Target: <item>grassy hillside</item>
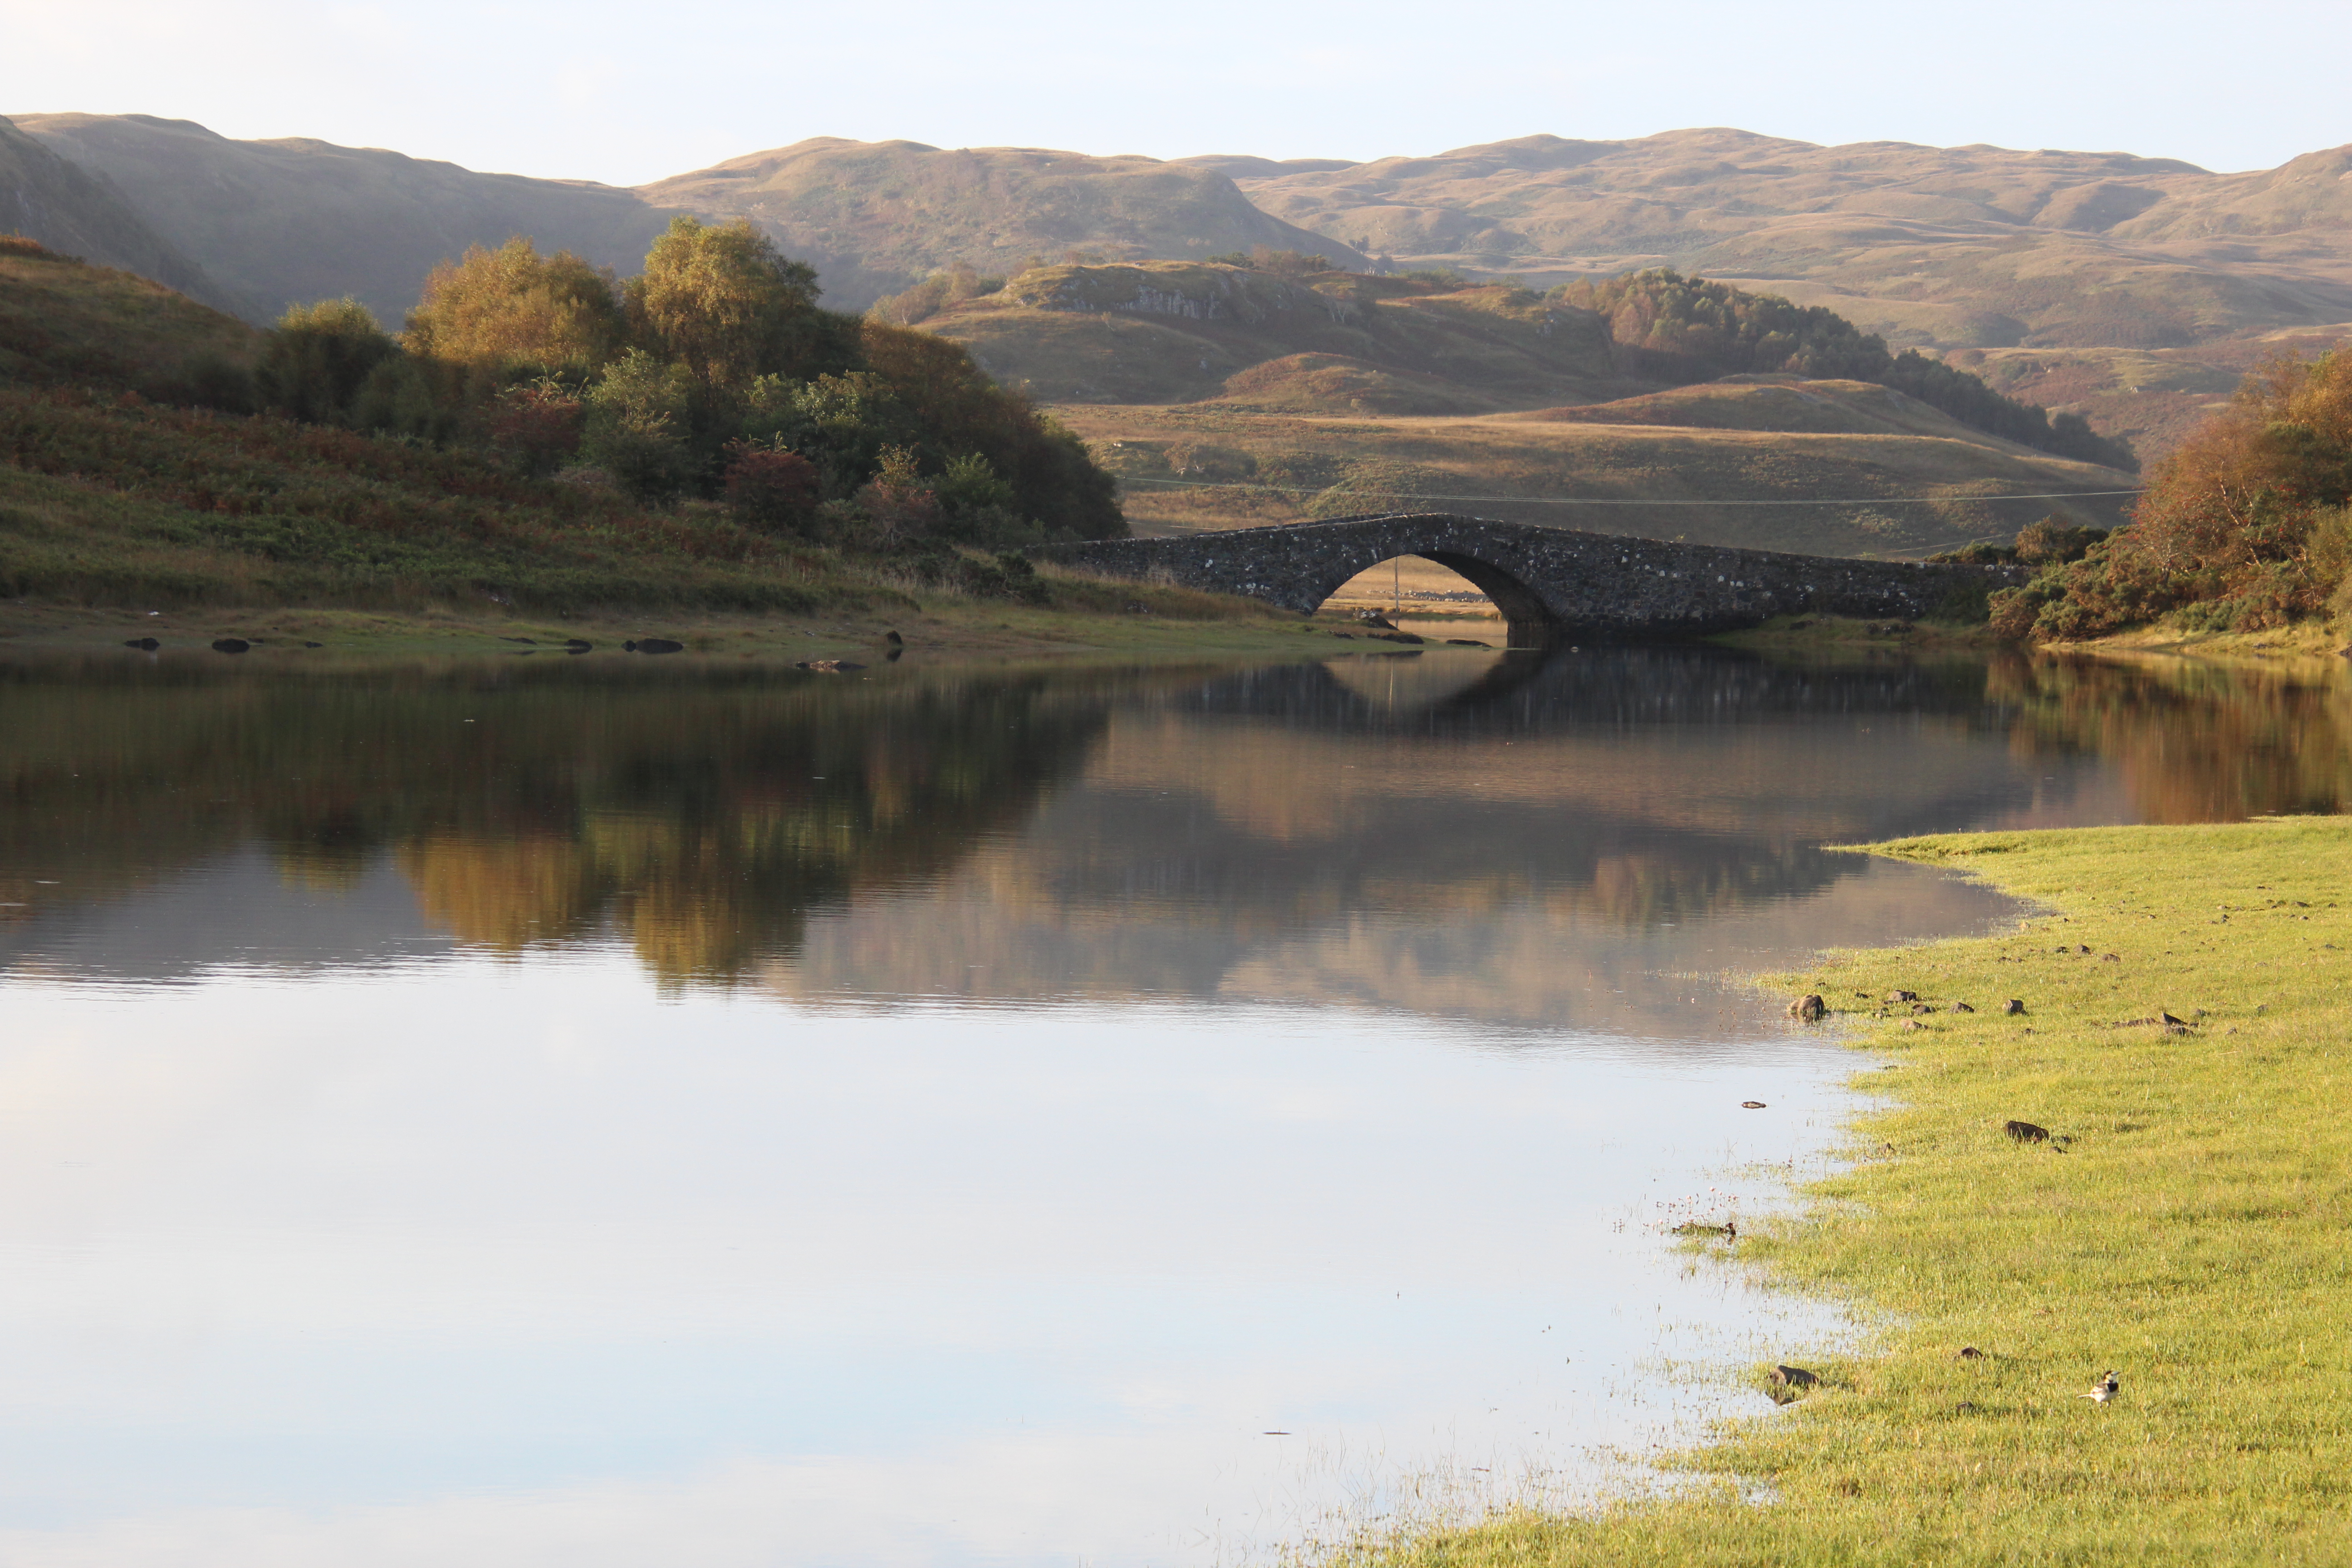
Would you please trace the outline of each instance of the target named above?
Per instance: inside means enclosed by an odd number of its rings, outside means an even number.
[[[1628,534],[1833,555],[1913,557],[1976,539],[2008,539],[2025,524],[2051,513],[2105,528],[2117,522],[2121,498],[1988,502],[1969,496],[2127,489],[2132,477],[1994,441],[1972,432],[1933,434],[1933,411],[1916,410],[1916,430],[1793,432],[1740,427],[1732,413],[1717,427],[1561,420],[1553,411],[1467,417],[1321,417],[1261,413],[1213,403],[1172,405],[1065,405],[1056,412],[1123,480],[1122,508],[1139,534],[1254,526],[1405,507],[1475,511],[1477,515]],[[1696,402],[1735,408],[1741,399],[1778,405],[1789,393],[1771,384],[1688,389]],[[1876,389],[1797,384],[1791,390],[1867,413]],[[1923,506],[1904,498],[1949,497]]]
[[[1391,257],[1399,267],[1449,266],[1545,281],[1666,264],[1835,310],[1895,345],[1981,353],[2011,395],[2084,412],[2151,452],[2169,445],[2214,393],[2233,384],[2248,346],[2280,330],[2352,333],[2352,199],[2336,177],[2352,163],[2352,149],[2309,154],[2272,172],[2218,175],[2181,163],[2120,154],[1875,143],[1828,148],[1728,130],[1694,130],[1612,143],[1541,136],[1365,164],[1247,167],[1222,158],[1195,161],[1231,170],[1251,199],[1291,222]]]
[[[1233,614],[1197,596],[1036,578],[1024,563],[957,548],[903,519],[895,551],[820,543],[715,500],[633,501],[604,469],[575,466],[552,479],[494,439],[463,433],[447,446],[277,416],[224,413],[204,405],[207,366],[229,375],[285,345],[145,279],[48,254],[23,239],[0,244],[0,597],[116,607],[320,605],[565,615],[632,607],[760,613],[915,605],[917,595],[1101,609],[1140,596],[1165,613]],[[927,496],[913,476],[893,496],[912,509]],[[940,434],[907,413],[912,435]],[[993,395],[984,386],[964,386],[967,402]]]
[[[1918,435],[1959,441],[1992,444],[2026,455],[2032,449],[2000,442],[1898,391],[1864,381],[1809,380],[1794,376],[1742,375],[1601,403],[1528,411],[1504,417],[1529,422],[1655,426],[1817,434]]]
[[[107,266],[127,268],[185,292],[220,302],[202,268],[157,233],[110,180],[56,153],[5,119],[0,119],[0,234],[19,234],[57,251]]]
[[[243,322],[134,273],[83,264],[18,238],[0,237],[0,385],[48,385],[93,383],[166,396],[190,394],[209,365],[250,363],[260,336]]]
[[[1053,402],[1161,403],[1216,398],[1251,408],[1386,414],[1469,413],[1609,395],[1626,384],[1612,367],[1606,334],[1589,312],[1556,310],[1525,290],[1331,271],[1290,278],[1219,262],[1049,266],[1020,272],[997,290],[956,302],[921,325],[966,344],[991,372]]]
[[[755,221],[786,251],[816,263],[836,306],[857,308],[941,268],[961,264],[989,274],[1017,270],[1030,260],[1198,258],[1265,247],[1322,252],[1341,265],[1363,265],[1363,258],[1325,237],[1301,230],[1256,208],[1220,173],[1140,157],[1105,157],[1027,148],[940,149],[911,142],[863,142],[817,138],[643,186],[638,194],[655,205]]]

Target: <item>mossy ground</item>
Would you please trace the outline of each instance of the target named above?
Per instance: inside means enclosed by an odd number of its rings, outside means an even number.
[[[1851,1169],[1815,1184],[1801,1217],[1741,1231],[1740,1262],[1783,1284],[1850,1301],[1873,1331],[1863,1353],[1788,1357],[1819,1370],[1822,1384],[1774,1417],[1734,1424],[1717,1445],[1678,1458],[1696,1483],[1664,1500],[1630,1501],[1589,1518],[1510,1517],[1362,1546],[1349,1560],[1400,1568],[1541,1563],[2352,1563],[2352,821],[2297,817],[2236,825],[1947,836],[1874,847],[1879,853],[1974,873],[2051,910],[2008,932],[1899,950],[1835,953],[1775,988],[1824,995],[1854,1044],[1881,1061],[1860,1080],[1883,1104],[1857,1122]],[[2105,1407],[2079,1396],[2112,1367],[2123,1392]],[[2019,1143],[2002,1133],[2011,1118],[2047,1127],[2051,1143]],[[1927,1013],[1880,1001],[1897,989],[1916,992]]]
[[[1332,621],[1317,624],[1246,601],[1192,603],[1212,597],[1133,584],[1116,584],[1141,611],[1084,604],[1050,606],[938,593],[844,602],[813,611],[767,613],[602,609],[568,616],[432,605],[401,612],[359,608],[201,606],[158,613],[23,601],[0,603],[0,650],[58,651],[119,647],[128,638],[154,637],[166,653],[209,653],[214,638],[262,639],[248,658],[315,659],[322,654],[523,654],[535,647],[551,652],[575,637],[594,643],[597,656],[621,653],[624,642],[653,636],[680,641],[689,655],[733,658],[876,660],[887,656],[887,632],[898,631],[909,658],[1104,655],[1121,658],[1283,657],[1330,651],[1304,634],[1327,638]]]

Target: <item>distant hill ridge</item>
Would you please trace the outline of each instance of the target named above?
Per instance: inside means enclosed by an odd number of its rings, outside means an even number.
[[[585,182],[524,178],[303,139],[236,142],[188,122],[139,116],[22,115],[23,137],[0,137],[0,199],[17,194],[16,226],[62,249],[156,276],[261,321],[292,301],[352,292],[395,324],[438,259],[520,233],[625,271],[672,213],[750,218],[821,269],[832,306],[854,310],[951,266],[1003,274],[1032,263],[1194,260],[1259,247],[1317,252],[1348,267],[1450,268],[1477,278],[1517,276],[1537,285],[1664,265],[1831,308],[1899,349],[1931,349],[2022,400],[2080,412],[2158,450],[2273,348],[2332,342],[2352,332],[2352,147],[2311,153],[2273,170],[2228,174],[2129,153],[1869,142],[1827,147],[1717,127],[1609,142],[1541,135],[1371,163],[1213,154],[1166,161],[1024,148],[959,149],[818,137],[626,190]],[[58,155],[37,178],[18,174],[33,143]],[[60,168],[84,175],[79,194],[63,200]]]

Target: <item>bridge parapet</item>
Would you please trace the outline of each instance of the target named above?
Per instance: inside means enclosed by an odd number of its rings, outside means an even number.
[[[1352,576],[1395,556],[1415,555],[1444,564],[1489,595],[1509,622],[1515,644],[1563,634],[1591,638],[1695,637],[1753,626],[1783,613],[1911,619],[1992,588],[2023,584],[2028,569],[1878,562],[1680,543],[1434,513],[1373,516],[1160,539],[1108,541],[1038,547],[1035,557],[1108,575],[1254,596],[1289,609],[1311,613]]]

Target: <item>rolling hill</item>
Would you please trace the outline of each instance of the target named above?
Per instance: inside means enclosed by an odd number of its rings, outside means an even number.
[[[1545,281],[1667,265],[1833,310],[1895,345],[1937,349],[2016,397],[2083,411],[2150,451],[2164,447],[2261,354],[2283,342],[2326,342],[2352,333],[2352,146],[2305,155],[2272,171],[2228,174],[2129,154],[1874,143],[1827,147],[1710,128],[1612,142],[1536,136],[1423,156],[1351,164],[1213,156],[1185,161],[1231,174],[1253,201],[1291,222],[1383,255],[1398,268],[1445,266]]]
[[[1322,251],[1342,264],[1364,266],[1362,257],[1259,211],[1221,174],[1142,158],[1099,158],[1033,149],[937,149],[908,142],[862,143],[823,137],[629,190],[586,182],[478,173],[455,164],[302,138],[232,141],[193,122],[144,116],[50,113],[16,116],[28,145],[91,184],[119,189],[145,223],[209,275],[220,299],[257,323],[272,320],[289,304],[352,294],[396,328],[437,262],[520,234],[627,275],[638,269],[650,241],[677,213],[758,222],[790,254],[818,265],[830,305],[851,310],[958,262],[992,269],[1080,252],[1097,259],[1210,255],[1265,246]],[[121,246],[93,258],[137,265]]]
[[[835,305],[856,309],[942,268],[961,265],[990,274],[1019,269],[1035,262],[1198,258],[1261,247],[1317,252],[1341,266],[1362,268],[1367,260],[1349,247],[1267,215],[1244,198],[1230,179],[1213,171],[1136,156],[1107,157],[1028,148],[940,149],[911,142],[861,142],[820,137],[646,185],[636,194],[661,207],[757,222],[786,252],[815,262]]]
[[[1935,351],[2021,399],[2084,413],[2149,454],[2163,450],[2267,352],[2326,344],[2352,334],[2352,147],[2312,153],[2273,170],[2227,174],[2126,153],[1874,142],[1826,147],[1717,127],[1612,142],[1538,136],[1368,163],[1213,154],[1168,161],[1025,148],[957,149],[818,137],[626,190],[581,181],[527,179],[305,139],[233,142],[191,123],[137,115],[19,115],[26,137],[0,136],[0,203],[16,192],[16,226],[61,249],[142,272],[260,321],[293,301],[352,292],[395,324],[437,260],[520,233],[625,272],[636,267],[650,236],[677,212],[751,219],[819,268],[834,306],[855,310],[944,268],[1006,275],[1048,264],[1204,260],[1255,247],[1318,251],[1349,268],[1375,254],[1392,270],[1440,268],[1539,283],[1664,264],[1833,310],[1895,346]],[[1294,372],[1319,400],[1355,382],[1369,406],[1470,410],[1448,387],[1402,383],[1381,357],[1314,343]],[[1133,396],[1128,356],[1087,348],[1063,322],[1054,352],[1034,353],[1036,385]],[[35,143],[59,156],[24,175]]]
[[[1612,365],[1607,332],[1591,311],[1555,309],[1525,290],[1331,271],[1286,278],[1228,263],[1154,262],[1051,266],[1017,273],[1000,289],[956,302],[919,324],[966,344],[992,375],[1025,384],[1034,396],[1055,403],[1168,403],[1218,398],[1238,405],[1320,413],[1460,414],[1606,397],[1629,389]]]

